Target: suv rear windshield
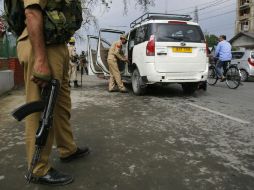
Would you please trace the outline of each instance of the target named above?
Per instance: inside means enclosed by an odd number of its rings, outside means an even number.
[[[160,23],[162,24],[154,24],[154,32],[156,35],[156,40],[159,42],[177,42],[182,41],[186,42],[203,43],[205,42],[204,36],[199,26],[196,25],[180,24]]]
[[[244,56],[244,52],[232,52],[232,59],[240,59]]]

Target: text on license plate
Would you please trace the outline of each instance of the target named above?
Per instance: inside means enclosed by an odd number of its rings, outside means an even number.
[[[173,52],[176,53],[192,53],[192,48],[188,47],[173,47]]]

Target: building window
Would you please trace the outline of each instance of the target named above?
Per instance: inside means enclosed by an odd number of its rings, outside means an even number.
[[[241,0],[240,2],[240,6],[246,5],[250,3],[250,1],[248,0]]]
[[[246,9],[245,9],[238,11],[240,12],[239,15],[242,16],[248,16],[250,13],[250,8]]]
[[[249,21],[245,21],[241,22],[241,31],[248,32],[249,30]]]

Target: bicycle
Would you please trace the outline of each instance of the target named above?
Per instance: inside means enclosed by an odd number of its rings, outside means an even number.
[[[231,64],[230,60],[223,68],[224,69],[224,73],[226,84],[230,89],[236,89],[241,83],[241,75],[240,70],[239,70],[237,65],[235,64]],[[209,66],[208,75],[207,83],[210,85],[215,85],[217,82],[219,78],[216,71],[216,63],[215,65],[211,65]]]

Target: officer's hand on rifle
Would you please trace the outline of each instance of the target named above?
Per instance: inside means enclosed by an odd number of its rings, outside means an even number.
[[[35,61],[35,62],[33,70],[33,74],[31,78],[32,81],[36,83],[39,87],[43,88],[46,87],[51,78],[51,73],[50,69],[48,65],[48,61],[44,61],[48,59],[42,59]]]

